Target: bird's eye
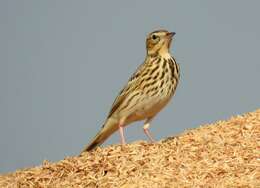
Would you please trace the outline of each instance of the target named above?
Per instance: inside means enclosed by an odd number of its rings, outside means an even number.
[[[152,35],[152,39],[154,40],[158,38],[157,37],[156,35]]]

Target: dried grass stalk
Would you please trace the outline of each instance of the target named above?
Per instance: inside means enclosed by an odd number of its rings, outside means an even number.
[[[53,188],[60,187],[65,188],[70,187],[102,187],[107,188],[112,187],[133,188],[148,187],[146,188],[157,187],[226,187],[260,187],[260,108],[254,112],[239,116],[233,117],[227,121],[219,121],[213,124],[202,126],[196,129],[189,130],[178,136],[166,139],[154,144],[149,144],[145,142],[141,141],[130,144],[123,147],[116,145],[98,149],[92,152],[87,152],[79,157],[69,157],[56,163],[51,163],[45,160],[42,165],[38,167],[25,169],[0,176],[0,187],[17,188]]]

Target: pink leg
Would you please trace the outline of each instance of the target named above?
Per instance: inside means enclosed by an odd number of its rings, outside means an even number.
[[[151,120],[147,120],[145,123],[145,125],[143,127],[144,132],[147,136],[151,142],[155,142],[155,139],[152,138],[154,137],[152,137],[150,132],[149,129],[150,124],[149,121]]]
[[[122,146],[123,145],[127,144],[126,143],[124,135],[124,128],[121,123],[120,125],[119,123],[119,129],[121,141]]]
[[[152,143],[156,141],[155,140],[151,135],[150,131],[148,129],[144,129],[143,128],[144,132]]]

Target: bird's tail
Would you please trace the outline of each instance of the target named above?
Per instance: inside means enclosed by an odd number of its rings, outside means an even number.
[[[100,145],[111,135],[118,129],[117,123],[113,120],[112,119],[108,119],[101,129],[94,138],[81,152],[81,153],[95,149],[96,147]]]

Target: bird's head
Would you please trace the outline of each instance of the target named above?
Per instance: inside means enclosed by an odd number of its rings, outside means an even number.
[[[159,54],[169,53],[169,49],[171,44],[172,39],[175,34],[175,32],[169,32],[166,30],[158,30],[151,33],[147,36],[146,42],[146,46],[148,55]]]

